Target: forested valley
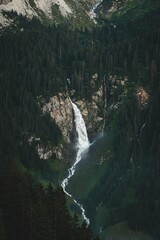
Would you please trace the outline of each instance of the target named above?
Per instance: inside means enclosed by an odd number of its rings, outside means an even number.
[[[7,239],[38,239],[36,240],[45,239],[49,240],[52,239],[82,239],[86,240],[93,239],[97,240],[100,238],[96,237],[94,238],[91,230],[87,227],[85,223],[80,224],[78,218],[76,214],[72,217],[70,216],[66,206],[66,202],[64,193],[61,188],[54,189],[50,183],[45,189],[40,182],[33,186],[33,180],[31,175],[27,172],[22,174],[14,163],[8,163],[0,178],[0,192],[1,196],[0,203],[1,207],[0,218],[0,236],[2,240]]]
[[[141,231],[146,231],[158,240],[160,236],[160,166],[159,162],[160,152],[160,80],[160,9],[158,8],[144,15],[125,21],[115,19],[112,23],[107,20],[100,21],[100,26],[89,29],[73,29],[67,21],[62,24],[45,26],[37,19],[28,20],[21,16],[16,16],[18,24],[14,29],[7,28],[2,31],[0,37],[0,159],[0,239],[5,240],[15,239],[60,240],[69,239],[83,240],[98,239],[97,235],[100,227],[104,229],[115,223],[126,220],[132,230]],[[84,202],[88,215],[91,220],[91,226],[94,236],[89,228],[77,218],[76,213],[71,215],[67,207],[65,196],[59,183],[67,168],[66,166],[55,168],[58,161],[53,154],[49,160],[40,159],[36,149],[36,142],[29,143],[30,136],[39,136],[44,146],[57,146],[64,143],[63,134],[54,120],[47,114],[42,113],[41,104],[43,99],[47,99],[61,92],[66,92],[66,79],[70,79],[69,91],[74,90],[73,100],[85,98],[89,102],[93,93],[105,82],[107,86],[107,99],[106,120],[103,139],[91,148],[87,161],[86,174],[90,174],[90,161],[98,168],[96,164],[103,158],[103,174],[94,178],[98,181],[91,187],[86,181],[87,195],[83,195],[82,190],[77,193],[81,186],[83,175],[75,182],[79,184],[75,189],[75,194]],[[95,85],[92,88],[91,79],[96,72],[98,77]],[[97,215],[97,206],[99,206],[99,212]],[[102,106],[102,115],[104,110]]]

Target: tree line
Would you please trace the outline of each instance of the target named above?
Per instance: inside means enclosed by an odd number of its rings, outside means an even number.
[[[90,229],[86,225],[84,221],[81,225],[77,216],[78,215],[71,216],[68,211],[66,204],[65,194],[61,188],[53,188],[51,183],[44,188],[40,183],[33,184],[33,180],[31,175],[27,172],[23,172],[19,169],[18,165],[14,162],[8,162],[0,177],[0,193],[1,197],[0,202],[0,236],[1,240],[5,240],[14,239],[18,240],[25,239],[30,240],[34,239],[41,240],[62,240],[66,239],[89,240],[98,240],[98,237],[94,237]]]

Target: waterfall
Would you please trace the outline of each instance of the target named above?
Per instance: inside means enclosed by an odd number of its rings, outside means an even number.
[[[66,191],[66,186],[68,185],[69,181],[69,179],[73,176],[75,172],[76,166],[81,160],[84,153],[86,152],[90,145],[90,142],[89,142],[86,128],[85,123],[82,116],[80,111],[76,105],[71,101],[72,106],[74,114],[75,120],[74,118],[77,135],[77,149],[76,160],[72,167],[69,169],[68,170],[68,176],[62,181],[61,185],[65,194],[72,198],[73,200],[80,209],[81,209],[83,218],[88,226],[90,224],[90,220],[86,217],[85,212],[85,210],[82,205],[75,200],[72,196],[71,194]]]
[[[105,125],[106,125],[107,115],[107,85],[105,75],[104,76],[103,82],[104,94],[104,121],[102,131],[102,135],[104,133]]]
[[[97,0],[99,1],[96,1],[95,5],[92,7],[89,13],[90,18],[94,21],[95,25],[97,23],[95,19],[96,17],[96,12],[95,12],[97,8],[102,2],[102,0]]]

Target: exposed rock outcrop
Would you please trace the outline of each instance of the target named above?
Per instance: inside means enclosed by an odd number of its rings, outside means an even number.
[[[73,119],[72,108],[71,103],[69,98],[66,94],[60,93],[56,96],[52,96],[54,97],[50,98],[49,102],[44,105],[42,111],[44,112],[42,113],[49,112],[51,116],[55,121],[57,125],[58,125],[62,132],[64,140],[64,142],[69,143],[70,143],[70,138],[72,130],[73,124]]]
[[[145,109],[147,107],[149,100],[149,95],[146,90],[142,87],[139,87],[136,92],[136,95],[140,109]]]
[[[83,16],[88,19],[89,23],[91,21],[90,20],[88,16],[90,7],[94,4],[94,0],[83,0],[76,2],[77,1],[55,0],[4,0],[0,0],[0,27],[5,27],[10,25],[10,26],[14,25],[14,20],[11,16],[9,17],[7,16],[9,15],[4,13],[7,12],[13,11],[24,16],[25,16],[30,19],[34,16],[38,18],[43,22],[44,20],[44,16],[50,21],[52,22],[53,20],[56,22],[64,18],[71,17],[74,19],[78,18],[78,22],[81,21]]]
[[[43,101],[43,105],[42,110],[43,114],[48,113],[50,113],[50,115],[54,120],[59,127],[61,131],[63,136],[63,140],[62,140],[64,144],[68,149],[69,145],[71,145],[71,141],[73,128],[73,119],[72,106],[69,97],[64,93],[59,93],[59,94],[50,98],[50,100],[46,103],[44,103],[44,98]],[[60,144],[59,145],[53,148],[52,150],[52,154],[55,154],[58,159],[63,159],[64,157],[65,154],[66,156],[65,147]]]
[[[100,109],[102,105],[102,101],[103,91],[102,87],[100,87],[97,92],[94,93],[92,97],[92,101],[89,102],[84,99],[80,100],[79,100],[75,102],[79,108],[84,118],[89,135],[95,132],[99,132],[102,130],[103,122],[103,117],[101,114],[101,109]]]
[[[75,132],[74,119],[71,101],[69,97],[73,91],[67,94],[65,93],[60,93],[55,96],[51,97],[47,103],[44,99],[40,97],[38,101],[40,101],[42,105],[42,110],[43,114],[50,113],[50,115],[54,120],[59,127],[62,133],[63,137],[63,147],[62,144],[52,149],[50,147],[47,152],[42,146],[38,146],[38,152],[41,157],[45,159],[49,157],[53,154],[55,154],[57,158],[62,159],[64,158],[64,153],[66,156],[65,148],[74,149],[75,143],[76,141],[75,136],[76,136]],[[103,94],[103,90],[102,85],[92,96],[90,102],[85,99],[73,100],[80,110],[85,121],[89,137],[91,137],[96,133],[101,131],[103,126],[103,103],[102,98]],[[94,87],[94,83],[97,78],[98,77],[94,76],[91,82],[93,88]]]

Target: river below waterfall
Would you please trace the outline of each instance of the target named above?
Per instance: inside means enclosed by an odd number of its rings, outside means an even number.
[[[80,162],[83,156],[87,151],[90,145],[84,120],[80,111],[76,105],[77,104],[75,104],[71,102],[74,114],[74,118],[77,135],[77,146],[76,144],[77,152],[75,161],[73,165],[69,170],[68,168],[68,176],[62,181],[61,185],[65,194],[72,198],[76,205],[81,209],[82,215],[83,218],[87,225],[91,224],[89,218],[86,217],[85,210],[82,204],[78,203],[73,197],[70,193],[67,192],[66,188],[69,183],[69,179],[75,174],[77,164]]]

